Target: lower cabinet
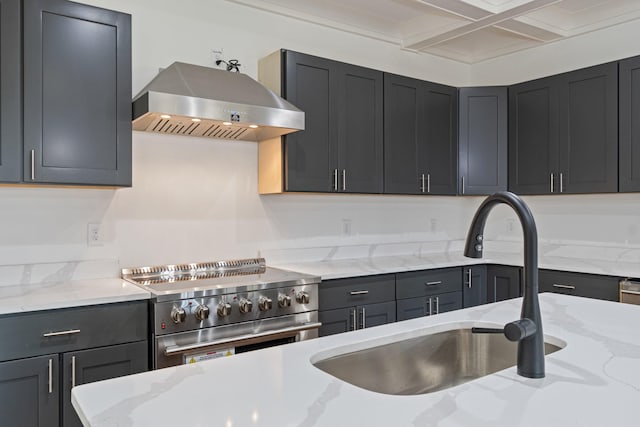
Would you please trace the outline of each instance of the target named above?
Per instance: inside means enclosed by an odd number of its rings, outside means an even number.
[[[539,292],[550,292],[614,301],[619,301],[619,278],[615,277],[590,274],[548,270],[539,270]]]
[[[442,313],[462,308],[463,295],[462,290],[462,269],[458,267],[401,273],[396,274],[396,292],[397,320],[403,320]]]
[[[73,386],[145,371],[149,368],[149,350],[147,338],[148,312],[146,301],[111,304],[0,316],[0,378],[0,426],[41,427],[73,427],[82,425],[71,403],[71,390]]]
[[[487,269],[486,265],[476,265],[472,266],[463,267],[463,307],[465,308],[479,305],[487,303]]]
[[[515,298],[522,296],[521,276],[520,267],[493,265],[487,266],[487,303],[495,302]]]
[[[395,288],[395,274],[370,276],[322,281],[319,290],[319,320],[322,324],[318,335],[323,336],[371,327],[396,321]]]
[[[0,426],[48,427],[54,427],[59,425],[59,405],[60,393],[54,382],[59,376],[59,359],[57,354],[53,354],[36,357],[4,362],[0,362]]]

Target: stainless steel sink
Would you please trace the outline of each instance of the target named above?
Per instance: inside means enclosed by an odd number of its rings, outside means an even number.
[[[503,335],[493,334],[472,334],[469,329],[454,329],[408,339],[368,348],[312,362],[314,366],[350,384],[375,392],[396,395],[412,395],[430,393],[458,385],[499,371],[517,364],[517,343],[508,341]],[[545,342],[545,355],[561,350],[561,346]]]

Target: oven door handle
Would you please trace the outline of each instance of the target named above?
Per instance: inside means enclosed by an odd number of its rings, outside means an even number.
[[[252,334],[248,334],[211,341],[181,346],[170,346],[165,349],[165,355],[169,356],[184,352],[208,347],[224,345],[235,345],[248,344],[252,342],[260,342],[264,338],[268,337],[274,339],[284,338],[293,336],[300,332],[307,330],[317,329],[323,324],[319,322],[309,323],[303,325],[272,330]]]

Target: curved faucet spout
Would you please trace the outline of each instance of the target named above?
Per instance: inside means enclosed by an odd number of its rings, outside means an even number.
[[[535,331],[518,341],[518,375],[530,378],[541,378],[545,377],[543,331],[538,298],[538,286],[537,231],[534,219],[528,206],[516,195],[510,192],[498,192],[485,199],[478,209],[472,221],[466,240],[464,255],[473,258],[481,258],[483,254],[484,229],[487,217],[492,208],[499,204],[507,204],[515,211],[520,221],[524,235],[523,300],[521,314],[521,320],[529,319],[535,326]]]

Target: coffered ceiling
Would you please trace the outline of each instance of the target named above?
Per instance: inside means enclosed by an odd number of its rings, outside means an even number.
[[[467,63],[473,63],[593,31],[640,18],[640,0],[364,0],[228,0],[233,2],[395,44],[401,49],[432,54]]]

